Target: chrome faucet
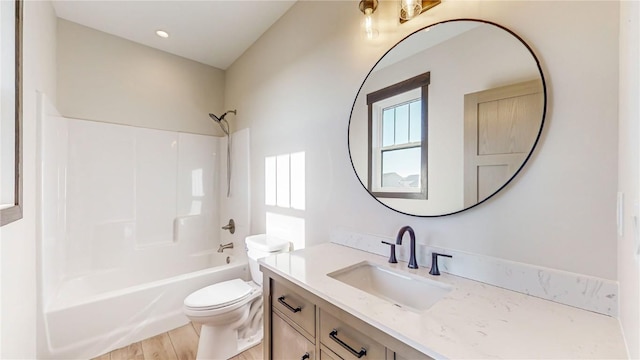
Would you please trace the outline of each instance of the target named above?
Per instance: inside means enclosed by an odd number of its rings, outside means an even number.
[[[413,229],[409,226],[403,226],[399,231],[396,240],[396,245],[402,245],[402,240],[404,233],[408,231],[410,236],[410,258],[408,266],[409,268],[416,269],[418,268],[416,257],[415,242],[415,234]]]
[[[234,247],[234,246],[233,242],[231,242],[227,244],[220,244],[219,248],[218,248],[217,252],[221,253],[226,249],[233,249]]]

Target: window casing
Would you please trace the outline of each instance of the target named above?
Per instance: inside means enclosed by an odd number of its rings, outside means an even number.
[[[368,190],[377,197],[420,199],[427,199],[427,139],[428,87],[430,80],[430,73],[428,72],[384,88],[367,95],[369,125],[368,178]]]

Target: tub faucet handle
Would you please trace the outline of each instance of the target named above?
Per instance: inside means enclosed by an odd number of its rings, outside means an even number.
[[[223,230],[230,230],[228,231],[232,234],[234,234],[235,230],[235,223],[233,219],[230,219],[227,225],[223,226],[222,227]]]

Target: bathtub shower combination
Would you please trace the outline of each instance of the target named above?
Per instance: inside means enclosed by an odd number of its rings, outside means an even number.
[[[41,209],[40,287],[47,358],[89,358],[188,323],[182,311],[183,301],[188,294],[207,285],[236,278],[249,279],[245,253],[216,252],[220,242],[219,205],[220,149],[226,149],[225,138],[148,129],[49,116],[41,122]],[[239,141],[247,141],[249,136],[241,136]]]

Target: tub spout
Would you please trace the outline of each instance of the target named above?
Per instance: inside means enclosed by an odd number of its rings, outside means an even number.
[[[226,249],[233,249],[233,242],[231,242],[227,244],[220,244],[219,248],[218,248],[217,252],[221,253]]]

